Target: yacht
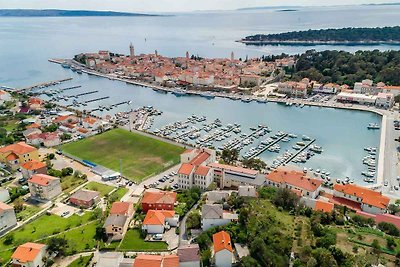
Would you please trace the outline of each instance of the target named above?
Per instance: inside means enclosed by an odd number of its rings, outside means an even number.
[[[380,128],[379,124],[375,123],[368,123],[370,124],[366,127],[369,129],[380,129]]]

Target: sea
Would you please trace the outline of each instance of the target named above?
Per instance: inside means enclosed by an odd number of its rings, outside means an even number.
[[[288,46],[280,45],[252,46],[243,44],[235,41],[246,36],[259,33],[274,33],[312,29],[352,27],[377,27],[400,25],[400,6],[341,6],[339,7],[307,7],[297,8],[293,11],[285,11],[277,9],[230,11],[181,13],[152,17],[60,17],[38,18],[24,17],[0,18],[0,86],[22,87],[47,81],[70,77],[74,79],[59,86],[60,88],[78,85],[83,86],[67,93],[76,94],[91,91],[98,91],[97,93],[79,98],[80,101],[106,96],[110,98],[92,104],[85,108],[94,108],[99,105],[108,105],[123,101],[132,100],[132,105],[123,105],[111,111],[113,113],[143,106],[153,106],[164,113],[155,119],[153,128],[160,128],[169,123],[185,119],[192,114],[206,116],[208,121],[219,118],[223,124],[234,123],[242,124],[242,132],[250,132],[249,128],[262,124],[268,125],[274,132],[283,131],[315,138],[317,144],[323,147],[323,153],[313,157],[305,164],[298,166],[324,170],[331,173],[331,177],[342,179],[348,176],[357,183],[364,184],[361,174],[366,168],[361,159],[366,155],[363,147],[379,147],[380,130],[367,130],[368,123],[381,123],[381,117],[371,112],[353,111],[328,108],[308,107],[290,107],[273,103],[262,104],[254,102],[248,103],[219,98],[211,100],[196,96],[184,97],[158,93],[149,88],[131,85],[122,82],[76,73],[55,64],[48,62],[48,58],[71,58],[77,53],[104,50],[128,54],[130,42],[134,45],[136,53],[154,53],[155,49],[159,54],[172,57],[185,56],[186,52],[203,57],[230,57],[232,50],[236,58],[242,58],[285,53],[290,54],[302,53],[309,49],[322,50],[333,49],[354,52],[358,50],[398,50],[400,46],[391,45],[357,46],[320,45],[314,46]],[[290,150],[293,143],[283,145],[279,154],[268,152],[262,153],[259,157],[269,163],[286,149]],[[107,115],[106,110],[98,115]]]

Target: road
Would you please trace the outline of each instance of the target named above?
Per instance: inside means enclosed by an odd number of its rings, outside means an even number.
[[[198,205],[198,203],[196,203],[185,215],[181,222],[180,221],[179,230],[180,228],[179,237],[179,246],[181,246],[189,244],[188,235],[187,237],[186,230],[186,221],[188,216],[193,210],[197,209]]]

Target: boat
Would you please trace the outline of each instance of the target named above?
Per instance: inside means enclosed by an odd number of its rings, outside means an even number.
[[[322,153],[323,151],[322,147],[320,146],[315,145],[311,145],[310,148],[311,151],[318,153]]]
[[[66,63],[64,63],[60,65],[63,66],[61,67],[68,69],[70,68],[70,65]]]
[[[301,142],[297,142],[296,145],[301,146],[305,146],[305,143],[300,141]]]
[[[188,95],[186,94],[188,93],[183,90],[178,90],[174,91],[171,93],[178,97]]]
[[[207,99],[214,99],[215,97],[216,96],[210,93],[201,93],[200,96],[205,97]]]
[[[311,138],[305,135],[303,135],[302,138],[303,141],[311,141]]]
[[[242,102],[247,103],[251,102],[253,100],[249,98],[244,98],[243,97]]]
[[[380,128],[379,124],[375,123],[368,123],[370,124],[366,127],[369,129],[380,129]]]

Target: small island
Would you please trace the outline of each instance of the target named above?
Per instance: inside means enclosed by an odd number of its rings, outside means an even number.
[[[119,12],[111,11],[102,11],[80,10],[70,10],[48,9],[41,10],[37,9],[0,9],[0,17],[88,17],[99,16],[103,17],[108,16],[108,17],[113,16],[123,17],[140,16],[158,16],[156,15],[137,13]]]
[[[351,28],[310,30],[304,31],[297,31],[274,34],[259,34],[246,37],[239,41],[246,44],[257,45],[279,44],[284,45],[306,45],[329,44],[335,45],[339,44],[350,45],[360,45],[383,44],[400,44],[400,26],[394,26],[396,27],[368,28]]]

